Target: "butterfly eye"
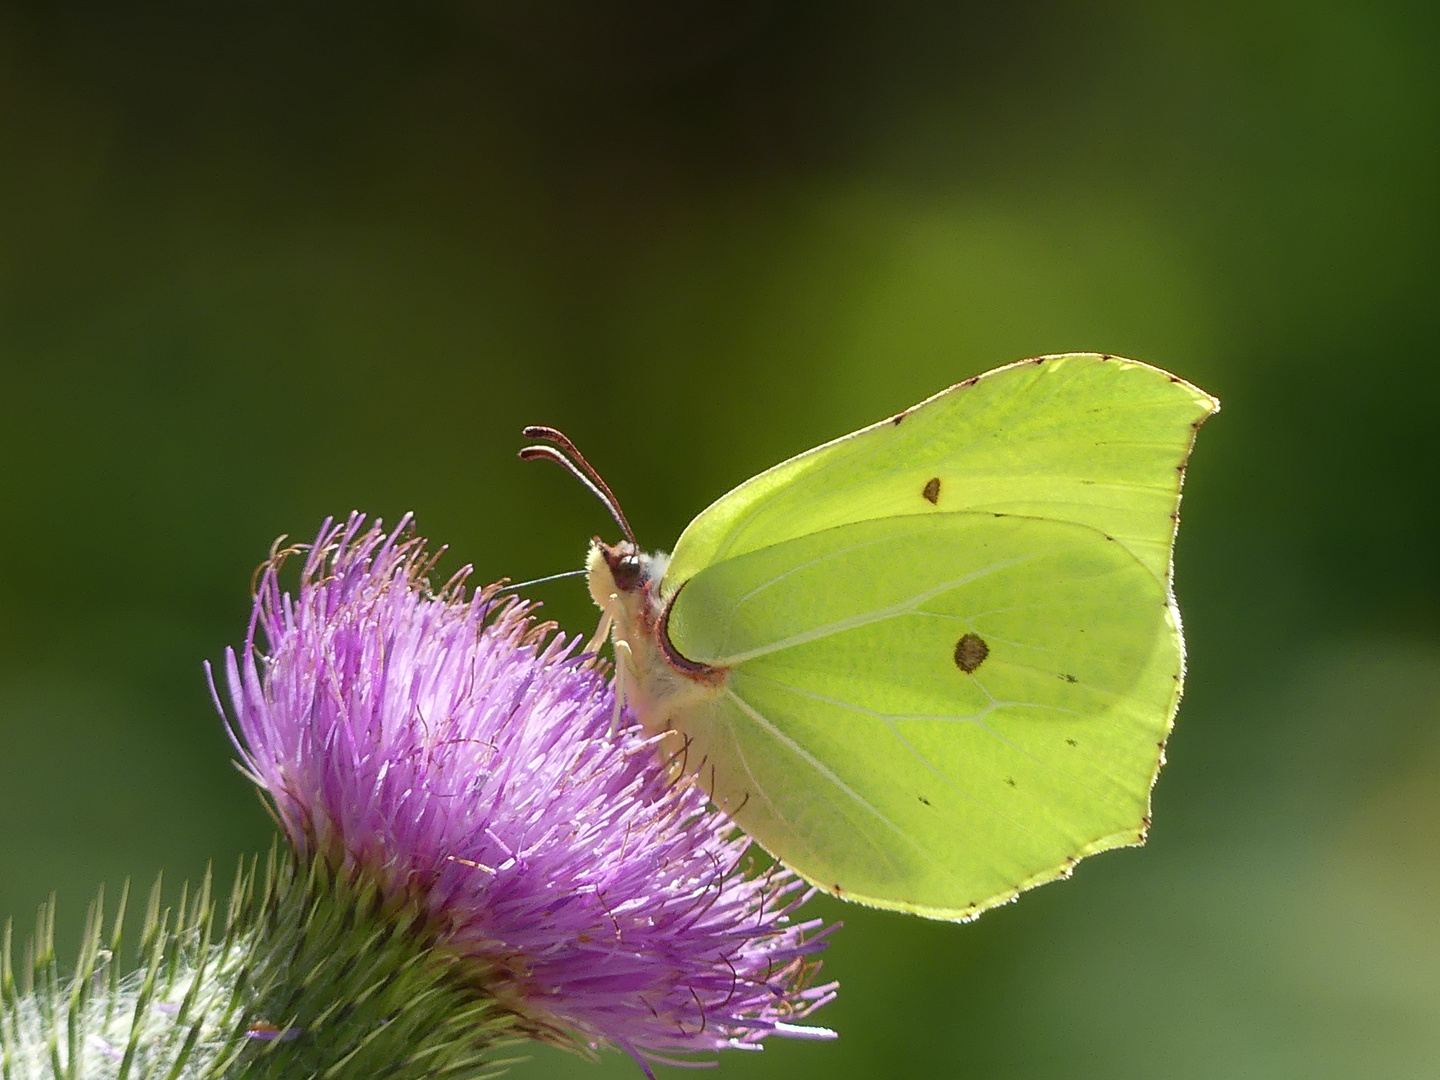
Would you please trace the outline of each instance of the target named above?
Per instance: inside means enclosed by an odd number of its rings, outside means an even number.
[[[630,554],[621,557],[612,564],[612,572],[617,586],[624,592],[630,592],[638,589],[645,575],[644,567],[638,555]]]

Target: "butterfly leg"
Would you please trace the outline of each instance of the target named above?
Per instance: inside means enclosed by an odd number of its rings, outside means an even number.
[[[626,673],[632,661],[632,653],[628,643],[622,640],[616,640],[613,644],[616,659],[614,684],[615,704],[609,733],[614,737],[620,730],[624,705],[627,678]]]
[[[602,612],[596,631],[583,651],[597,656],[600,649],[611,630],[614,621],[610,610],[607,606]]]

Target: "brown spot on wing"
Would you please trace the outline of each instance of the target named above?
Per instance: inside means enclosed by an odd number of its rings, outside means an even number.
[[[941,481],[939,477],[932,477],[927,481],[922,492],[922,496],[933,505],[937,506],[941,488]]]
[[[973,673],[989,655],[989,648],[985,641],[975,633],[966,633],[957,642],[954,652],[954,662],[959,669],[968,674]]]

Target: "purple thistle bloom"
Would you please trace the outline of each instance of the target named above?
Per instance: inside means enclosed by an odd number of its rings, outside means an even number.
[[[465,957],[490,995],[518,1017],[525,1033],[566,1046],[613,1044],[633,1055],[755,1047],[768,1035],[832,1038],[832,1032],[794,1023],[834,997],[834,984],[812,986],[825,936],[820,920],[790,921],[810,891],[789,871],[748,872],[747,841],[694,784],[670,784],[653,742],[632,726],[612,737],[613,690],[587,657],[518,599],[496,600],[493,588],[466,592],[467,567],[434,593],[425,579],[436,558],[405,521],[388,534],[354,514],[343,526],[327,522],[306,555],[297,597],[281,591],[279,565],[299,547],[275,554],[262,571],[243,657],[227,652],[226,668],[235,742],[249,775],[270,797],[281,825],[299,853],[368,872],[392,896],[419,902],[442,946]]]

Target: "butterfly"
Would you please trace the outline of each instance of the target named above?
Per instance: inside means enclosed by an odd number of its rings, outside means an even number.
[[[592,542],[586,561],[588,584],[615,652],[617,691],[647,732],[659,735],[673,770],[702,784],[710,799],[771,854],[822,890],[848,900],[938,919],[967,920],[1035,885],[1069,875],[1079,858],[1145,840],[1151,794],[1181,695],[1186,658],[1171,572],[1181,487],[1195,432],[1220,403],[1202,390],[1157,367],[1109,355],[1077,353],[1023,360],[964,381],[901,413],[784,461],[723,495],[688,524],[670,556],[642,553],[611,491],[568,439],[552,428],[525,429],[546,443],[520,452],[564,464],[609,504],[626,539]]]

